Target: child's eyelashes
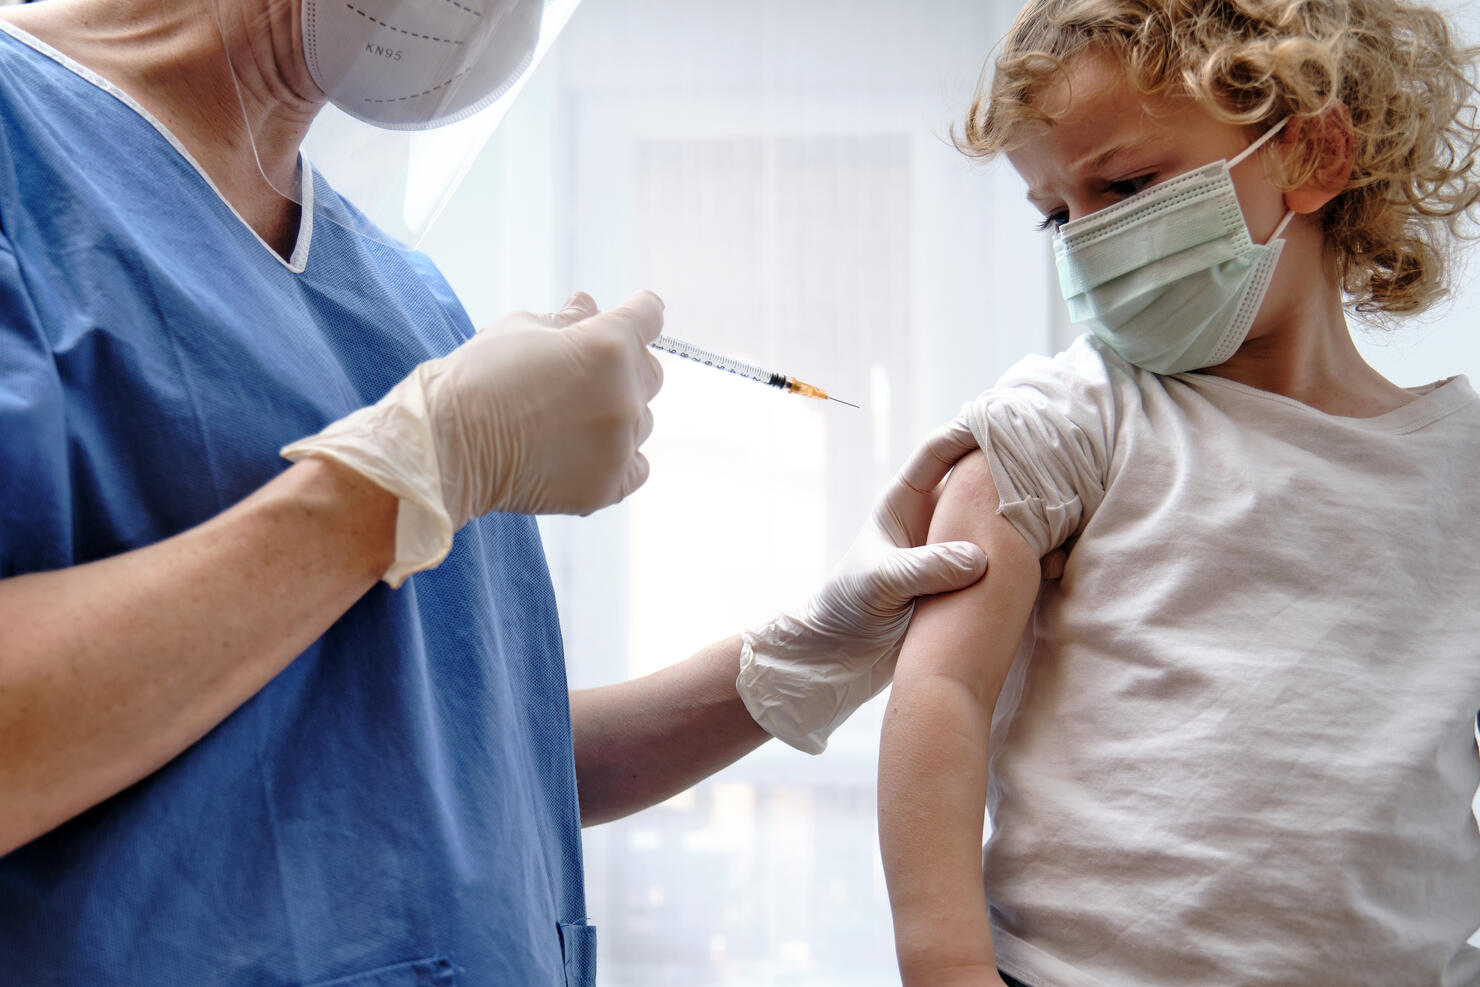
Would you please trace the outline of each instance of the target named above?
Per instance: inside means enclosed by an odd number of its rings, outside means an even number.
[[[1120,198],[1125,198],[1136,194],[1154,183],[1154,172],[1105,183],[1103,187],[1106,194]]]
[[[1118,201],[1133,196],[1155,183],[1157,173],[1149,172],[1141,175],[1101,183],[1097,190],[1100,196],[1106,199]],[[1035,226],[1038,231],[1057,230],[1071,220],[1067,208],[1061,208],[1046,215],[1044,219]]]
[[[1059,210],[1048,215],[1040,222],[1036,224],[1036,229],[1041,232],[1050,230],[1051,229],[1056,230],[1067,222],[1069,217],[1067,210]]]

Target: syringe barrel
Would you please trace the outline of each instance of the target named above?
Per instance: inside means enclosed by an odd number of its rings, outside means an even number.
[[[666,336],[660,336],[651,344],[653,348],[751,379],[764,384],[785,388],[787,378],[754,365],[722,356],[704,348]]]
[[[666,352],[796,394],[817,399],[833,399],[823,390],[815,386],[785,375],[768,371],[754,365],[722,356],[713,352],[678,339],[661,335],[650,344],[655,349]]]

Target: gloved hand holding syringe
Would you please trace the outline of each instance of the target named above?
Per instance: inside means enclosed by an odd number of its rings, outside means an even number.
[[[802,396],[835,401],[856,408],[860,406],[832,396],[819,388],[790,376],[765,370],[754,365],[722,356],[708,350],[666,335],[661,335],[649,344],[652,348],[713,367]]]
[[[662,370],[650,348],[673,353],[811,398],[829,398],[814,386],[662,336],[663,302],[651,292],[640,292],[603,313],[589,295],[577,291],[558,314],[509,313],[446,355],[423,362],[381,399],[282,449],[288,459],[319,455],[353,469],[399,496],[396,560],[383,578],[394,588],[412,573],[437,565],[450,549],[455,532],[471,519],[490,512],[586,514],[625,498],[648,478],[648,463],[638,449],[654,427],[649,404],[661,386]]]
[[[659,297],[643,290],[605,312],[584,292],[576,292],[557,314],[509,313],[449,353],[420,363],[384,397],[283,448],[288,459],[320,455],[360,473],[400,497],[395,560],[383,579],[395,588],[410,574],[439,565],[463,524],[488,512],[586,514],[622,500],[646,480],[649,467],[639,448],[654,428],[650,404],[662,385],[662,370],[652,350],[674,353],[793,393],[836,401],[817,387],[662,336],[664,305]],[[960,417],[928,436],[884,490],[850,550],[819,589],[803,603],[743,632],[736,691],[758,724],[790,745],[816,754],[846,716],[889,682],[917,596],[951,591],[978,579],[987,565],[983,550],[969,542],[926,543],[937,488],[954,463],[978,444]]]

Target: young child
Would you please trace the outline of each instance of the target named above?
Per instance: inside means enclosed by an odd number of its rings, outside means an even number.
[[[973,156],[1006,155],[1046,220],[1071,315],[1093,331],[1054,359],[1027,358],[962,412],[982,448],[955,469],[935,516],[929,539],[972,539],[987,549],[991,567],[977,586],[920,603],[899,660],[881,743],[880,834],[905,984],[1153,985],[1480,985],[1480,951],[1465,944],[1480,923],[1480,834],[1470,809],[1480,778],[1474,728],[1480,697],[1480,401],[1464,377],[1405,390],[1384,379],[1358,356],[1343,310],[1377,319],[1419,312],[1445,292],[1446,256],[1478,195],[1469,57],[1435,11],[1390,0],[1031,0],[1009,34],[959,142]],[[1068,544],[1063,580],[1039,586],[1039,556]],[[982,851],[984,803],[994,828]]]

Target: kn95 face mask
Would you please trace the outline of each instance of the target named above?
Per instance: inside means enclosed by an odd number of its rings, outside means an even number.
[[[1285,124],[1283,120],[1233,159],[1217,161],[1150,187],[1100,211],[1062,225],[1054,237],[1054,252],[1061,288],[1073,321],[1083,324],[1128,362],[1156,373],[1173,374],[1216,365],[1228,360],[1244,341],[1267,290],[1283,245],[1282,233],[1295,213],[1287,211],[1265,245],[1253,244],[1229,171],[1275,136]]]
[[[364,122],[392,129],[421,129],[439,126],[468,116],[494,100],[528,68],[538,40],[543,3],[538,0],[416,0],[302,0],[302,31],[305,57],[313,79],[337,108]]]
[[[326,97],[299,148],[299,166],[291,176],[280,168],[261,176],[273,192],[296,203],[315,220],[397,249],[416,249],[582,1],[574,0],[302,0],[296,7],[303,66]],[[258,49],[239,7],[246,0],[213,0],[213,7],[254,152],[259,152],[248,107],[256,77],[240,76]]]

